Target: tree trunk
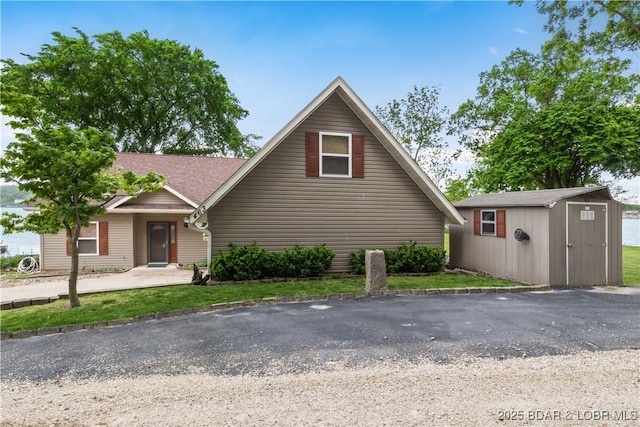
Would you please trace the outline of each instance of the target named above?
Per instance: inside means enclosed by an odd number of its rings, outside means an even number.
[[[79,299],[77,291],[77,285],[79,266],[79,257],[77,244],[80,231],[80,226],[75,226],[71,234],[70,247],[71,245],[71,266],[68,285],[69,299],[71,308],[79,307],[81,305]]]

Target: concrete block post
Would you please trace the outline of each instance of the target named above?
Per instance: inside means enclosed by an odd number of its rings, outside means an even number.
[[[366,278],[365,291],[370,292],[374,291],[387,290],[386,267],[384,252],[381,250],[367,250],[365,253],[365,258]]]

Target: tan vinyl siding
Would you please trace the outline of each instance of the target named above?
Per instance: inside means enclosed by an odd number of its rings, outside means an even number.
[[[109,225],[109,254],[104,256],[94,255],[80,255],[79,260],[79,266],[80,270],[88,268],[131,268],[133,264],[133,251],[131,243],[131,236],[133,232],[133,223],[130,215],[106,215],[95,220],[100,221],[107,221]],[[43,271],[56,270],[69,270],[71,257],[66,254],[66,231],[61,231],[54,235],[43,235],[41,252],[43,253],[42,267]]]
[[[125,206],[131,204],[183,204],[187,203],[170,192],[163,189],[156,192],[150,193],[143,193],[136,197],[129,200],[122,205]]]
[[[135,266],[148,264],[148,251],[147,228],[149,222],[176,222],[176,232],[178,263],[186,264],[196,262],[206,258],[207,252],[206,242],[202,241],[202,233],[190,230],[183,227],[183,223],[184,215],[176,214],[135,214]]]
[[[360,248],[393,248],[403,241],[415,240],[419,243],[442,247],[443,239],[444,216],[431,202],[342,100],[334,94],[306,120],[209,212],[209,221],[213,237],[212,247],[214,256],[226,248],[229,242],[241,245],[256,242],[270,250],[281,250],[297,244],[308,246],[325,243],[337,253],[331,271],[349,271],[348,254]],[[360,134],[365,136],[365,178],[306,177],[305,162],[305,132],[317,132],[321,131]]]
[[[473,209],[467,208],[458,210],[468,221],[464,226],[450,225],[451,239],[451,265],[523,282],[538,284],[548,284],[549,280],[548,269],[548,218],[546,208],[507,208],[505,214],[506,218],[506,238],[500,238],[493,236],[474,235],[473,224]],[[516,228],[522,228],[530,237],[529,241],[520,242],[515,239],[513,234]]]

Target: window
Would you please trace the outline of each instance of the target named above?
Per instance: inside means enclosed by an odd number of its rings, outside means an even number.
[[[320,132],[320,176],[332,176],[351,177],[351,134],[324,133]]]
[[[365,139],[364,135],[329,132],[305,132],[306,162],[305,168],[307,177],[319,177],[323,176],[332,177],[365,178]]]
[[[78,239],[78,251],[79,255],[98,255],[98,237],[99,239],[98,222],[91,222],[89,226],[85,227],[80,230],[80,235]]]
[[[109,245],[108,238],[108,222],[104,221],[98,222],[90,222],[89,226],[85,227],[80,230],[80,235],[78,239],[78,252],[80,256],[103,255],[108,255],[109,253],[108,249]],[[71,256],[70,238],[67,238],[67,255]]]
[[[490,235],[494,237],[496,229],[496,212],[492,210],[490,211],[481,211],[481,235]]]
[[[503,209],[492,209],[490,210],[474,210],[474,225],[473,229],[475,235],[492,236],[500,238],[506,238],[506,211]]]

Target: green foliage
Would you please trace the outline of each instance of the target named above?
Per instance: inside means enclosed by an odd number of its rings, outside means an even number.
[[[309,248],[297,245],[291,250],[286,249],[280,252],[270,252],[254,243],[252,245],[239,247],[230,243],[227,251],[221,253],[212,259],[211,268],[212,276],[221,281],[233,281],[254,280],[275,277],[289,277],[293,278],[316,277],[329,268],[336,254],[324,244]]]
[[[405,99],[394,100],[383,107],[376,107],[376,115],[393,135],[405,148],[411,157],[421,166],[436,185],[444,187],[452,176],[451,165],[451,159],[446,153],[442,134],[445,129],[449,119],[449,112],[447,108],[439,106],[439,87],[420,87],[414,86]]]
[[[212,276],[221,281],[237,281],[261,279],[267,277],[271,277],[273,270],[273,257],[267,250],[259,246],[254,242],[252,245],[239,247],[230,242],[226,252],[222,252],[217,256],[213,258],[211,265],[211,272]]]
[[[273,273],[275,277],[297,278],[317,277],[331,266],[332,261],[336,254],[324,244],[312,248],[295,245],[293,250],[284,249],[283,251],[274,253],[274,271]]]
[[[43,45],[36,55],[25,55],[28,62],[23,64],[11,59],[3,59],[4,66],[1,71],[4,114],[21,121],[33,121],[33,107],[15,100],[27,94],[43,113],[47,122],[82,129],[92,127],[111,134],[119,151],[157,153],[214,155],[212,154],[248,156],[256,150],[251,141],[255,136],[242,136],[235,123],[248,115],[229,89],[215,62],[205,58],[201,50],[182,45],[175,41],[152,39],[146,31],[136,32],[125,38],[118,31],[90,36],[75,28],[76,37],[53,32],[53,43]]]
[[[640,98],[639,94],[640,76],[629,73],[630,61],[611,58],[604,59],[590,56],[582,44],[572,42],[565,33],[559,33],[536,54],[517,49],[489,71],[481,73],[476,98],[463,103],[453,117],[454,131],[460,134],[462,142],[478,157],[477,165],[471,175],[475,186],[489,192],[530,189],[570,187],[599,183],[603,172],[610,172],[615,178],[630,177],[640,173]]]
[[[479,194],[479,190],[474,187],[475,181],[470,177],[466,177],[455,179],[450,181],[444,194],[451,203],[455,203],[470,197],[474,195]]]
[[[445,256],[445,251],[440,248],[425,246],[418,246],[416,241],[409,241],[409,243],[403,242],[394,250],[388,249],[383,249],[385,256],[387,274],[414,273],[429,273],[441,271],[444,266]],[[349,263],[353,271],[357,274],[366,274],[365,261],[366,249],[361,249],[351,253],[349,257]]]
[[[111,137],[107,133],[91,128],[77,129],[67,126],[55,126],[48,124],[41,112],[37,110],[38,104],[33,103],[34,109],[28,120],[9,122],[15,129],[24,126],[28,132],[16,134],[19,142],[10,143],[0,161],[0,176],[6,181],[17,182],[19,190],[28,192],[33,196],[27,200],[39,210],[24,217],[14,214],[3,213],[0,221],[5,233],[28,231],[40,234],[55,233],[64,228],[70,237],[71,261],[69,280],[70,304],[74,307],[80,305],[77,293],[78,257],[77,244],[81,228],[87,226],[92,218],[106,212],[105,205],[115,194],[124,192],[133,196],[142,191],[157,191],[164,183],[164,178],[153,173],[141,177],[130,172],[122,173],[108,173],[116,156]],[[29,96],[19,96],[21,102],[17,103],[26,109]]]
[[[536,5],[538,12],[548,16],[548,21],[544,29],[552,34],[568,31],[569,27],[576,27],[577,33],[574,38],[584,41],[593,51],[598,53],[615,54],[625,50],[632,51],[640,49],[640,3],[636,0],[627,1],[615,0],[573,1],[559,1],[537,0]],[[524,0],[511,0],[511,3],[522,4]]]

